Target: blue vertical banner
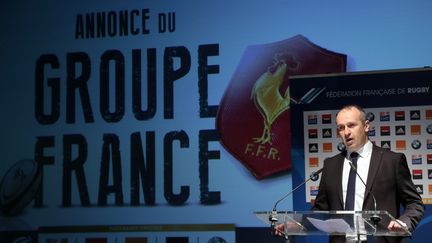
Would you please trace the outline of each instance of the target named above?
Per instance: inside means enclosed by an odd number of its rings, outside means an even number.
[[[337,154],[345,149],[337,134],[335,120],[336,112],[345,105],[356,104],[364,108],[366,112],[371,125],[369,133],[369,139],[378,146],[402,153],[406,155],[413,181],[426,206],[427,213],[418,227],[413,239],[421,239],[421,235],[429,225],[432,200],[432,181],[429,175],[432,168],[428,159],[432,154],[431,140],[432,136],[432,115],[432,68],[421,68],[417,69],[408,69],[388,70],[369,72],[356,72],[334,75],[296,76],[291,79],[291,94],[299,100],[298,104],[292,107],[293,119],[298,122],[292,124],[294,133],[292,137],[293,149],[297,152],[293,162],[293,184],[299,184],[313,172],[323,167],[324,160]],[[295,193],[294,202],[294,210],[307,210],[312,204],[319,188],[319,180],[306,183],[304,188]]]

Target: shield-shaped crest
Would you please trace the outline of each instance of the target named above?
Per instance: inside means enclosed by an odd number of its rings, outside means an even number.
[[[291,154],[290,105],[294,100],[290,97],[289,88],[289,76],[309,74],[338,73],[346,71],[346,55],[333,52],[317,46],[301,35],[297,35],[291,38],[277,42],[268,44],[249,46],[246,50],[225,92],[220,104],[216,120],[216,125],[221,135],[220,141],[227,151],[248,168],[257,179],[262,179],[274,174],[291,169]]]

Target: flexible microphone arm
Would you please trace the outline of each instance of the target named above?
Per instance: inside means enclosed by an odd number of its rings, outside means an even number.
[[[374,213],[370,218],[371,221],[376,225],[381,219],[381,217],[380,216],[376,214],[377,208],[376,198],[375,197],[373,193],[369,189],[368,193],[372,196],[374,204]],[[349,160],[348,161],[350,166],[352,170],[354,170],[356,174],[364,185],[366,189],[366,184],[362,178],[359,174],[355,165]]]
[[[276,208],[279,203],[290,195],[292,194],[309,181],[311,180],[316,182],[319,178],[319,174],[323,171],[324,167],[312,173],[309,175],[309,178],[301,183],[293,189],[278,200],[276,202],[269,217],[271,232],[273,235],[275,231],[279,231],[281,230],[275,229],[276,224],[278,220],[277,216],[277,212]],[[288,240],[288,236],[282,232],[278,232],[283,235],[286,240]]]
[[[304,181],[289,192],[281,198],[275,203],[273,208],[272,211],[276,211],[277,205],[287,197],[293,193],[299,188],[305,184],[309,181],[311,180],[313,181],[317,181],[319,178],[319,174],[322,172],[323,168],[322,168],[315,172],[312,172],[307,180]]]
[[[312,181],[316,181],[319,179],[319,175],[323,170],[323,168],[322,168],[315,172],[312,172],[307,180],[304,181],[293,189],[294,190],[289,191],[288,193],[278,200],[275,203],[271,213],[269,216],[269,220],[271,224],[271,228],[272,232],[274,231],[276,222],[278,222],[277,214],[277,210],[276,209],[278,204],[282,201],[287,197],[292,194],[302,186],[312,179]],[[284,237],[287,238],[287,236]]]

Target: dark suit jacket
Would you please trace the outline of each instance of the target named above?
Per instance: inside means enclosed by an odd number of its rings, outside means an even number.
[[[367,179],[363,206],[363,210],[374,210],[373,195],[375,196],[377,204],[377,210],[386,210],[394,217],[406,223],[412,233],[424,214],[424,208],[422,200],[413,183],[405,155],[401,153],[396,153],[389,150],[373,145],[369,170]],[[318,193],[312,210],[344,210],[342,183],[343,165],[345,154],[341,153],[324,161],[324,167]],[[377,237],[377,242],[403,242],[403,239],[399,237]],[[344,242],[344,237],[330,237],[330,242]],[[401,204],[406,210],[401,214],[400,208]],[[384,224],[389,222],[380,222]]]

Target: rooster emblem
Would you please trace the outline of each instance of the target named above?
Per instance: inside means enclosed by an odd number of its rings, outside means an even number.
[[[254,102],[256,107],[259,111],[263,118],[264,126],[261,137],[252,138],[255,143],[267,144],[266,143],[272,144],[272,138],[271,129],[274,122],[280,115],[290,107],[290,103],[289,86],[282,96],[280,89],[281,85],[283,84],[285,75],[288,69],[294,69],[298,68],[298,64],[290,54],[289,66],[285,60],[286,59],[280,59],[276,55],[273,65],[257,79],[252,89],[251,98]]]

